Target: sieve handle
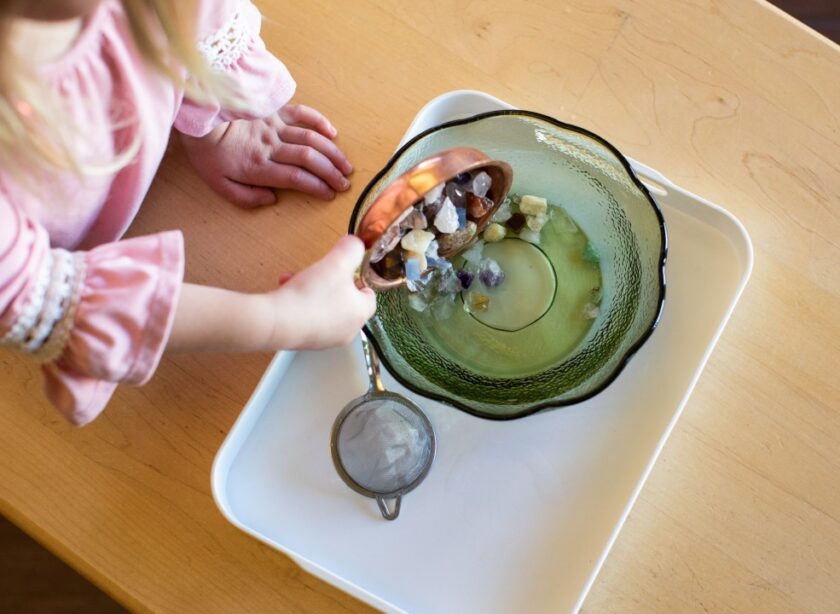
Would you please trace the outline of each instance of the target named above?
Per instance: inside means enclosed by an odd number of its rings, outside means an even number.
[[[392,511],[388,509],[388,505],[386,499],[380,496],[375,496],[382,516],[387,520],[395,520],[399,515],[401,504],[401,495],[397,495],[393,500],[394,502],[394,506]]]
[[[375,391],[384,392],[385,390],[380,377],[379,361],[375,351],[371,345],[363,330],[360,334],[370,383],[369,392]]]

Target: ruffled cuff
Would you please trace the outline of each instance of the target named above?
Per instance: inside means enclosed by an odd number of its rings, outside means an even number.
[[[173,124],[177,130],[189,136],[200,137],[207,134],[221,123],[237,119],[253,119],[266,117],[288,102],[295,92],[296,84],[286,67],[268,51],[259,35],[261,16],[257,8],[249,2],[240,5],[225,24],[199,44],[199,50],[214,70],[223,72],[232,90],[246,104],[248,108],[228,109],[215,99],[197,101],[185,96]]]
[[[88,423],[102,411],[119,383],[142,385],[154,373],[170,335],[183,277],[184,258],[183,241],[181,232],[173,231],[108,244],[95,248],[84,255],[84,275],[66,342],[60,358],[43,366],[46,394],[50,401],[74,424],[81,425]]]

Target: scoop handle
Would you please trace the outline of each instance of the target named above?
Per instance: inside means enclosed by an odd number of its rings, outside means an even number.
[[[379,360],[374,349],[370,343],[364,331],[360,331],[360,335],[370,383],[369,392],[377,391],[384,393],[385,389],[380,378]]]

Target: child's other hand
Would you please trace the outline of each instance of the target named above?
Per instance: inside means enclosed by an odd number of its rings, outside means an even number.
[[[357,237],[347,236],[339,241],[326,256],[306,269],[292,276],[286,276],[280,288],[265,295],[267,299],[266,307],[274,318],[275,324],[270,344],[272,348],[305,349],[319,349],[346,344],[352,341],[367,319],[373,315],[376,305],[374,293],[369,288],[360,289],[355,286],[354,274],[362,260],[364,249],[362,242]]]
[[[323,200],[333,200],[336,191],[345,191],[351,186],[347,177],[353,169],[343,152],[332,141],[337,132],[330,122],[319,112],[303,105],[288,104],[269,117],[258,120],[238,120],[221,125],[204,137],[198,138],[180,135],[188,157],[196,171],[212,189],[235,204],[245,207],[273,204],[278,199],[274,189],[290,189],[306,193]]]

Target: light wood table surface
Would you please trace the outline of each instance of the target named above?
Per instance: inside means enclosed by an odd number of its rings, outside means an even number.
[[[222,202],[198,181],[177,149],[168,157],[130,234],[182,227],[187,241],[187,280],[248,290],[271,288],[281,270],[295,270],[317,259],[343,232],[357,194],[388,157],[421,104],[451,89],[472,88],[594,130],[631,156],[657,168],[676,183],[726,207],[745,223],[757,248],[753,278],[583,608],[587,612],[837,612],[840,607],[840,87],[840,48],[761,1],[584,0],[529,2],[257,0],[266,17],[263,32],[268,47],[282,57],[298,81],[299,99],[331,116],[356,167],[352,191],[329,205],[288,194],[279,206],[244,212]],[[105,413],[87,429],[71,429],[42,399],[37,368],[5,352],[0,357],[0,511],[131,609],[167,612],[354,612],[368,609],[230,526],[215,508],[209,488],[211,460],[268,363],[269,355],[182,355],[166,357],[150,385],[120,390]]]

